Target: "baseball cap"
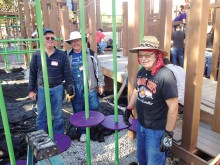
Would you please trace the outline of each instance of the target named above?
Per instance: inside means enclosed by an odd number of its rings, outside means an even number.
[[[50,33],[54,34],[55,33],[51,30],[53,29],[44,29],[43,31],[43,35],[47,35],[45,34]]]

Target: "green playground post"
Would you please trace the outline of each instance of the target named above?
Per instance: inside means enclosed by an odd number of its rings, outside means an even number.
[[[84,68],[83,70],[84,86],[84,90],[85,108],[85,118],[88,119],[89,117],[89,108],[88,91],[88,81],[88,65],[86,55],[86,49],[85,32],[85,22],[84,17],[85,19],[84,4],[84,0],[80,0],[79,2],[80,14],[80,26],[81,32],[82,48],[83,64]],[[87,155],[87,161],[88,165],[91,165],[91,159],[90,142],[90,128],[88,127],[86,127],[86,133]]]

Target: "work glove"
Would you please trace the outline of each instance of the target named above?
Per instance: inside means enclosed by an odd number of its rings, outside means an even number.
[[[130,124],[129,120],[131,114],[134,119],[134,115],[132,114],[132,110],[127,108],[126,109],[123,115],[123,119],[124,123],[130,127],[131,126],[131,122]]]
[[[165,131],[161,138],[160,143],[160,151],[163,152],[170,150],[169,149],[172,145],[173,133],[174,135],[173,131],[166,131],[165,129]]]
[[[73,98],[75,95],[75,89],[73,85],[69,85],[67,89],[66,88],[66,93],[65,100],[68,102],[70,102]]]

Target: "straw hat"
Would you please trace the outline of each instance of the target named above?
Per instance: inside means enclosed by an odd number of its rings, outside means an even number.
[[[70,44],[72,43],[70,42],[76,39],[81,39],[81,35],[80,32],[76,31],[74,31],[70,33],[70,38],[67,40],[64,41]]]
[[[129,50],[132,53],[137,53],[141,50],[150,50],[148,49],[153,50],[151,49],[156,50],[157,50],[161,52],[164,55],[162,56],[167,56],[168,54],[165,50],[159,49],[159,43],[158,39],[154,36],[144,36],[144,37],[140,45],[138,45],[140,46]]]

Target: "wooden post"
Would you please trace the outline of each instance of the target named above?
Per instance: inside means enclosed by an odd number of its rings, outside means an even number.
[[[27,36],[29,38],[31,38],[32,31],[31,30],[31,26],[30,13],[28,4],[28,0],[23,0],[24,9],[25,17],[26,21],[25,19],[26,30]]]
[[[145,19],[144,24],[145,24],[144,27],[145,25],[144,31],[144,35],[149,35],[149,25],[150,11],[150,0],[145,0],[145,8],[144,21]]]
[[[220,75],[219,66],[217,69],[218,60],[219,62],[220,44],[220,12],[220,8],[216,8],[215,20],[214,33],[213,51],[212,60],[212,68],[211,79],[216,79],[217,71],[218,68],[218,79],[216,95],[215,105],[213,121],[212,125],[212,129],[215,131],[220,132],[220,122],[219,117],[220,119],[220,82],[219,77],[220,79]],[[217,3],[220,3],[220,0],[216,0]]]
[[[196,148],[198,136],[198,130],[200,115],[200,110],[202,90],[203,75],[204,61],[204,56],[200,56],[205,53],[206,36],[207,26],[208,20],[208,16],[207,12],[209,9],[209,1],[205,0],[194,0],[190,2],[190,18],[187,31],[189,34],[190,38],[186,38],[187,46],[185,50],[187,56],[186,79],[185,91],[184,110],[184,114],[182,130],[182,137],[181,146],[188,151],[192,152]]]
[[[123,28],[122,33],[122,41],[123,47],[122,45],[123,49],[123,56],[128,56],[128,41],[127,43],[128,37],[128,2],[123,2],[122,6],[123,24],[122,30]]]
[[[93,49],[96,53],[97,50],[96,37],[96,21],[95,12],[94,7],[95,9],[95,4],[94,0],[89,0],[88,3],[89,1],[88,12],[88,22],[89,40],[92,51]]]
[[[35,22],[36,24],[34,13],[34,7],[31,5],[29,5],[30,11],[31,22],[32,32],[35,30]]]
[[[214,33],[213,48],[212,61],[211,72],[210,79],[215,80],[216,80],[217,76],[218,65],[219,57],[220,49],[219,51],[220,37],[220,20],[219,22],[220,16],[220,8],[215,8],[215,20],[213,28],[214,28]],[[216,3],[220,3],[220,0],[216,0]]]
[[[165,0],[167,1],[161,0],[160,17],[160,48],[166,50],[168,53],[168,58],[170,58],[171,39],[172,29],[172,0]]]
[[[64,41],[68,39],[69,39],[70,34],[69,23],[69,19],[66,18],[69,18],[69,15],[67,6],[63,6],[60,15],[61,13],[61,30],[63,38],[64,43],[63,45],[63,49],[66,50],[70,48],[70,45]]]
[[[100,0],[96,0],[96,25],[97,29],[101,28],[100,14]]]
[[[54,31],[56,37],[59,38],[60,38],[60,34],[58,26],[59,22],[58,12],[58,8],[57,1],[53,1],[51,0],[51,9],[49,10],[50,22],[49,20],[50,24],[50,28]],[[61,48],[61,41],[56,41],[56,46],[59,48]],[[69,20],[68,17],[65,19]]]
[[[22,38],[26,38],[26,33],[25,28],[24,24],[25,26],[23,11],[22,12],[21,0],[18,0],[18,11],[20,23],[20,27],[21,33]]]
[[[136,0],[129,0],[128,3],[128,35],[129,33],[127,42],[128,48],[129,49],[136,47],[140,44],[140,35],[139,37],[140,31],[140,8],[140,2]],[[138,70],[138,64],[137,55],[133,53],[128,52],[128,93],[128,102],[134,89],[134,81],[135,81]],[[129,131],[128,130],[128,135],[130,139],[134,138],[135,134],[133,132]],[[135,115],[136,116],[137,116],[136,112],[134,109]]]
[[[41,2],[42,12],[43,18],[44,28],[49,28],[50,26],[49,22],[50,18],[49,20],[48,7],[48,5],[46,0],[42,0]]]

